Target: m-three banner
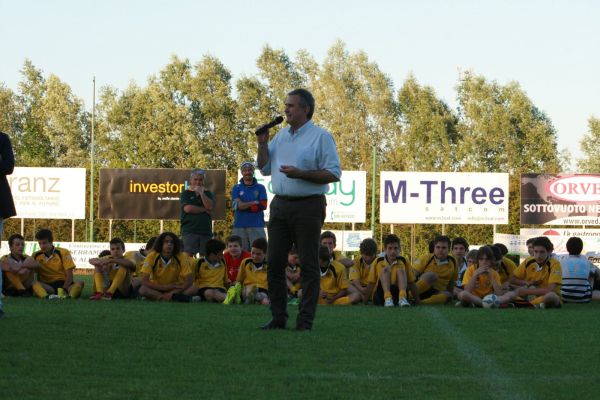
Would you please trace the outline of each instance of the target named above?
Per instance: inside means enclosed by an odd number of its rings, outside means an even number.
[[[449,172],[398,172],[382,171],[380,177],[380,218],[382,223],[408,223],[449,224],[508,224],[509,194],[509,175],[505,173],[471,173]]]

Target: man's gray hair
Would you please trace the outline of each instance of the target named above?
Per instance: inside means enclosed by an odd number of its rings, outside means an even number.
[[[289,92],[287,96],[297,95],[300,99],[300,105],[304,108],[309,107],[310,109],[307,115],[308,120],[312,119],[313,114],[315,109],[315,101],[313,96],[310,91],[300,88],[299,89],[295,89]]]

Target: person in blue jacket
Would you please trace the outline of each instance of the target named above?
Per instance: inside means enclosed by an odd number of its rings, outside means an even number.
[[[240,166],[242,177],[237,185],[234,186],[231,193],[232,203],[235,212],[233,230],[232,234],[242,237],[242,248],[247,251],[250,251],[251,244],[258,238],[266,238],[264,216],[264,211],[267,207],[267,193],[264,185],[258,183],[254,175],[255,166],[253,162],[247,161]]]

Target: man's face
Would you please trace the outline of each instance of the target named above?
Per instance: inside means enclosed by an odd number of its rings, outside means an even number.
[[[120,244],[111,244],[110,247],[111,257],[114,258],[122,258],[124,253],[124,250]]]
[[[548,257],[548,252],[545,247],[541,246],[534,246],[533,249],[533,256],[538,264],[543,264],[541,263],[545,262]]]
[[[460,244],[457,244],[453,246],[452,250],[455,257],[455,258],[460,259],[461,259],[465,256],[466,252],[466,249],[464,245]]]
[[[238,242],[229,242],[227,245],[228,252],[230,253],[233,258],[239,258],[241,254],[242,251],[241,246]]]
[[[328,247],[330,254],[333,254],[336,244],[333,238],[328,237],[321,239],[321,245],[324,246]]]
[[[161,255],[170,256],[173,254],[174,246],[174,239],[170,236],[166,236],[163,242]]]
[[[15,239],[9,249],[11,253],[15,255],[21,256],[23,255],[24,245],[24,241],[20,239]]]
[[[385,248],[385,252],[386,256],[389,261],[396,260],[399,255],[400,251],[400,247],[399,243],[388,243]]]
[[[434,256],[439,259],[443,260],[447,259],[449,250],[448,243],[444,241],[438,241],[434,246]]]
[[[242,178],[243,177],[244,179],[251,180],[254,176],[254,168],[250,167],[245,167],[241,169]]]
[[[528,244],[527,245],[528,252],[530,256],[534,256],[534,252],[533,248],[534,248],[532,243]]]
[[[193,188],[203,185],[204,180],[204,176],[200,174],[195,174],[190,177],[190,186]]]
[[[52,243],[45,239],[41,239],[43,240],[38,240],[38,244],[41,250],[45,253],[47,253],[52,249],[53,245]]]
[[[292,253],[288,253],[288,264],[293,266],[298,265],[299,261],[299,259],[298,254]]]
[[[292,125],[300,125],[307,121],[307,116],[309,109],[305,108],[300,105],[300,96],[296,95],[287,96],[285,103],[285,110],[286,120],[288,124]]]
[[[374,254],[369,255],[361,253],[361,256],[364,262],[369,265],[372,263],[375,258],[376,255]]]
[[[265,256],[265,252],[261,249],[253,247],[251,249],[251,256],[254,263],[260,263],[264,262]]]

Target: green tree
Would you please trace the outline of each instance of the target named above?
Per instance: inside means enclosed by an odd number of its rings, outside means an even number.
[[[584,157],[578,160],[577,163],[578,169],[583,173],[600,173],[600,119],[591,116],[588,120],[588,132],[583,137],[580,142],[580,148]]]

